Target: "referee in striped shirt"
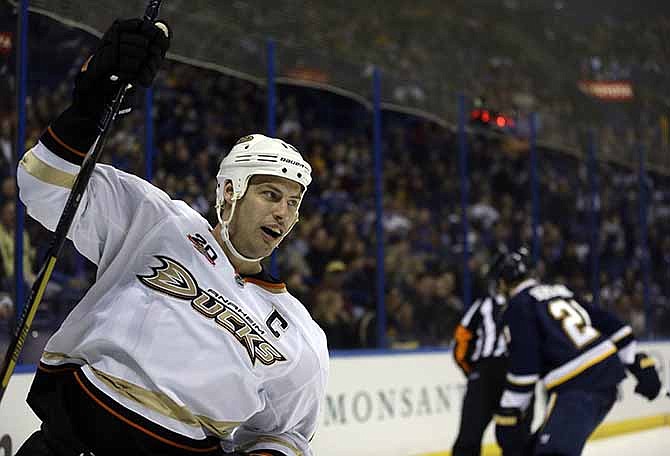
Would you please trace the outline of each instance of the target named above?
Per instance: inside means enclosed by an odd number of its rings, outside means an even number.
[[[479,456],[481,452],[481,443],[484,432],[498,406],[505,382],[507,359],[507,345],[501,322],[507,304],[503,296],[491,294],[475,301],[466,312],[455,329],[453,355],[456,362],[468,379],[466,392],[463,401],[459,433],[452,451],[452,456]],[[529,431],[532,420],[532,412],[525,418]]]

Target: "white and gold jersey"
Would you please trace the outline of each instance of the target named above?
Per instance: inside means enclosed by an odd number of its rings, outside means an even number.
[[[117,404],[174,433],[197,440],[219,437],[225,450],[272,449],[290,455],[311,455],[309,441],[316,429],[320,403],[324,397],[328,371],[328,355],[325,335],[306,310],[281,284],[238,276],[212,234],[208,222],[183,202],[174,200],[146,181],[106,165],[97,164],[68,236],[80,252],[98,266],[96,281],[47,344],[41,362],[46,368],[76,364],[87,382]],[[79,167],[38,143],[21,161],[17,175],[21,198],[30,215],[50,230],[54,230]]]

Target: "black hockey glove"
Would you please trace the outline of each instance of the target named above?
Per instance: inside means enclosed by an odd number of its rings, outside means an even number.
[[[60,146],[75,153],[71,157],[74,162],[80,162],[98,135],[98,124],[102,119],[106,106],[112,101],[122,84],[130,84],[149,87],[163,61],[170,44],[169,29],[165,23],[160,21],[155,24],[139,19],[116,20],[103,36],[92,56],[85,63],[75,79],[72,104],[57,120],[53,122],[49,131],[42,136],[42,140],[52,151]]]
[[[655,366],[655,361],[645,353],[640,352],[636,354],[634,363],[627,366],[628,370],[636,377],[638,383],[637,384],[634,391],[650,400],[654,400],[658,395],[661,388],[661,384],[659,376]]]
[[[169,36],[169,30],[164,22],[159,26],[140,19],[131,19],[127,20],[116,20],[103,36],[95,52],[84,65],[76,78],[73,94],[73,106],[82,116],[98,121],[106,105],[111,102],[121,85],[128,83],[145,87],[150,86],[164,58],[169,46],[170,39],[161,28],[164,24]],[[112,82],[110,78],[113,74],[119,79]]]
[[[526,426],[522,424],[525,414],[520,408],[504,407],[497,410],[494,416],[495,424],[495,433],[496,439],[503,451],[503,455],[523,455],[528,445],[531,436]]]

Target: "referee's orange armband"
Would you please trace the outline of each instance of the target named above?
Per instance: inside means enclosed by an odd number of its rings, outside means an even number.
[[[468,362],[467,357],[470,342],[473,337],[473,333],[468,329],[462,325],[459,324],[456,328],[454,334],[455,346],[453,351],[453,355],[456,362],[466,375],[472,371],[472,368]]]

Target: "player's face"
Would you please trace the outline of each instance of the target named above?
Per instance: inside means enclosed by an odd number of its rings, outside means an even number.
[[[302,188],[299,184],[285,178],[272,176],[254,176],[250,181],[245,195],[237,204],[234,217],[229,226],[230,237],[237,250],[243,255],[253,258],[269,255],[292,225],[297,217]]]

